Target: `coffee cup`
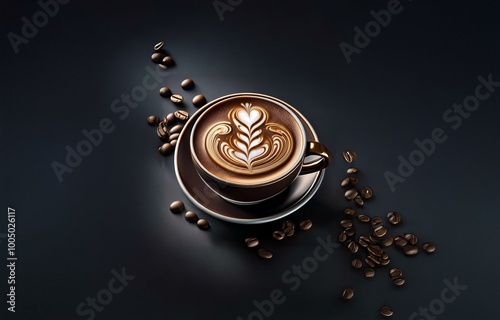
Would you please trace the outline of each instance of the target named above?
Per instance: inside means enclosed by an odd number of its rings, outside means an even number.
[[[308,141],[302,123],[297,116],[295,109],[283,101],[270,96],[258,94],[235,94],[220,100],[203,111],[196,120],[190,135],[190,150],[195,169],[207,186],[224,199],[235,204],[244,205],[255,204],[276,196],[288,188],[299,175],[313,173],[325,168],[331,163],[331,156],[326,146],[317,141]],[[312,155],[316,156],[314,160],[304,159]]]

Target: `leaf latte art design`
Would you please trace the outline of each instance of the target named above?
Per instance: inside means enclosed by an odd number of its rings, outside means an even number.
[[[241,105],[231,109],[228,114],[229,122],[221,122],[210,128],[205,140],[205,147],[208,154],[215,163],[221,167],[230,171],[241,174],[256,174],[269,171],[283,164],[289,157],[293,149],[293,140],[291,132],[281,124],[268,122],[269,114],[264,108],[247,103]]]

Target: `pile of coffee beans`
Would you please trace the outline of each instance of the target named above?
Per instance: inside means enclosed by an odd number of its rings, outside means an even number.
[[[191,223],[196,223],[199,229],[205,230],[209,228],[210,227],[209,222],[205,219],[199,219],[197,215],[194,211],[189,210],[185,212],[184,216],[186,220],[187,221]],[[183,202],[179,200],[175,200],[177,201],[173,201],[170,205],[169,208],[172,213],[177,213],[175,214],[182,213],[185,209],[185,207]]]
[[[415,256],[419,251],[417,234],[409,233],[400,233],[393,235],[389,235],[388,225],[396,226],[400,224],[402,220],[401,214],[395,211],[390,211],[386,216],[388,224],[386,225],[380,216],[372,216],[357,211],[364,207],[365,202],[375,196],[372,188],[367,186],[357,189],[360,180],[355,176],[359,171],[357,167],[349,167],[347,171],[348,176],[341,180],[340,186],[347,189],[344,194],[346,200],[354,203],[359,208],[346,207],[343,212],[347,217],[340,221],[341,231],[338,236],[338,241],[348,249],[354,256],[351,262],[352,268],[359,269],[365,267],[364,272],[365,278],[374,278],[377,268],[388,266],[391,262],[389,253],[385,250],[389,247],[394,246],[407,256]],[[405,284],[405,279],[401,270],[397,268],[390,268],[389,273],[390,279],[395,286],[401,286]],[[347,163],[351,163],[356,159],[356,152],[345,150],[343,156]],[[355,293],[352,288],[347,288],[342,291],[342,299],[351,300]],[[429,254],[435,251],[435,245],[426,241],[421,248]],[[389,317],[393,315],[393,310],[389,307],[385,306],[380,309],[381,316]],[[356,222],[368,232],[358,232]]]

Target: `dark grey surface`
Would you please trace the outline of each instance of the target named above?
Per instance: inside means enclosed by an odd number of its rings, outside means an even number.
[[[78,305],[108,286],[112,269],[136,276],[94,319],[237,319],[257,310],[252,302],[267,299],[275,288],[283,291],[287,301],[275,307],[270,319],[377,319],[379,307],[386,303],[394,308],[394,319],[408,319],[421,308],[438,307],[445,279],[467,286],[435,319],[468,319],[491,318],[495,316],[499,282],[495,272],[500,261],[497,251],[499,218],[496,200],[500,156],[498,126],[500,87],[455,130],[443,120],[443,112],[473,93],[480,75],[500,81],[499,5],[490,2],[464,1],[446,2],[402,1],[403,12],[392,16],[392,20],[348,65],[339,46],[343,41],[352,44],[355,30],[373,19],[369,12],[387,8],[387,1],[288,1],[279,3],[247,0],[225,13],[221,22],[211,1],[140,1],[68,2],[15,55],[7,37],[8,32],[21,33],[23,15],[30,19],[40,8],[36,2],[0,1],[2,45],[1,170],[2,236],[6,234],[7,206],[17,209],[16,315],[5,310],[7,268],[0,267],[1,319],[88,319],[75,313]],[[161,82],[188,98],[203,92],[209,100],[234,92],[260,92],[280,98],[297,108],[310,120],[320,137],[334,152],[334,162],[315,198],[290,218],[295,221],[305,217],[313,219],[314,228],[278,243],[270,237],[277,223],[256,227],[228,224],[199,213],[210,221],[211,229],[205,232],[168,211],[169,202],[185,198],[176,184],[172,158],[162,158],[156,151],[159,142],[145,120],[151,114],[163,115],[178,108],[152,90],[127,116],[110,110],[113,101],[142,83],[146,67],[154,67],[149,58],[156,41],[163,40],[177,64]],[[385,268],[369,281],[349,266],[351,257],[344,248],[338,248],[293,290],[281,277],[314,253],[318,238],[336,237],[345,204],[339,184],[348,165],[340,157],[346,147],[357,151],[360,183],[374,187],[375,197],[363,211],[371,215],[383,215],[392,209],[401,212],[405,223],[391,232],[415,231],[421,239],[436,242],[437,253],[407,258],[392,250],[392,265],[403,268],[407,283],[400,289],[391,284]],[[80,131],[97,128],[102,118],[110,118],[116,128],[60,183],[50,165],[54,160],[63,163],[67,145],[74,148],[84,137]],[[399,154],[406,158],[416,147],[413,140],[429,138],[434,128],[442,128],[448,137],[393,193],[385,180],[384,171],[397,172]],[[259,259],[254,251],[244,247],[243,238],[254,234],[276,255],[270,262]],[[339,299],[342,288],[349,285],[355,289],[355,298],[347,303]],[[181,92],[180,81],[189,75],[197,84],[193,91]],[[0,238],[2,266],[6,256],[6,238]]]

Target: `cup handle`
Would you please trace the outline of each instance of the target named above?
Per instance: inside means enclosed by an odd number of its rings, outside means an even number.
[[[305,156],[314,155],[320,156],[320,158],[311,162],[304,163],[300,172],[299,175],[312,173],[323,169],[327,167],[331,163],[332,157],[326,146],[316,141],[308,141],[307,144]]]

